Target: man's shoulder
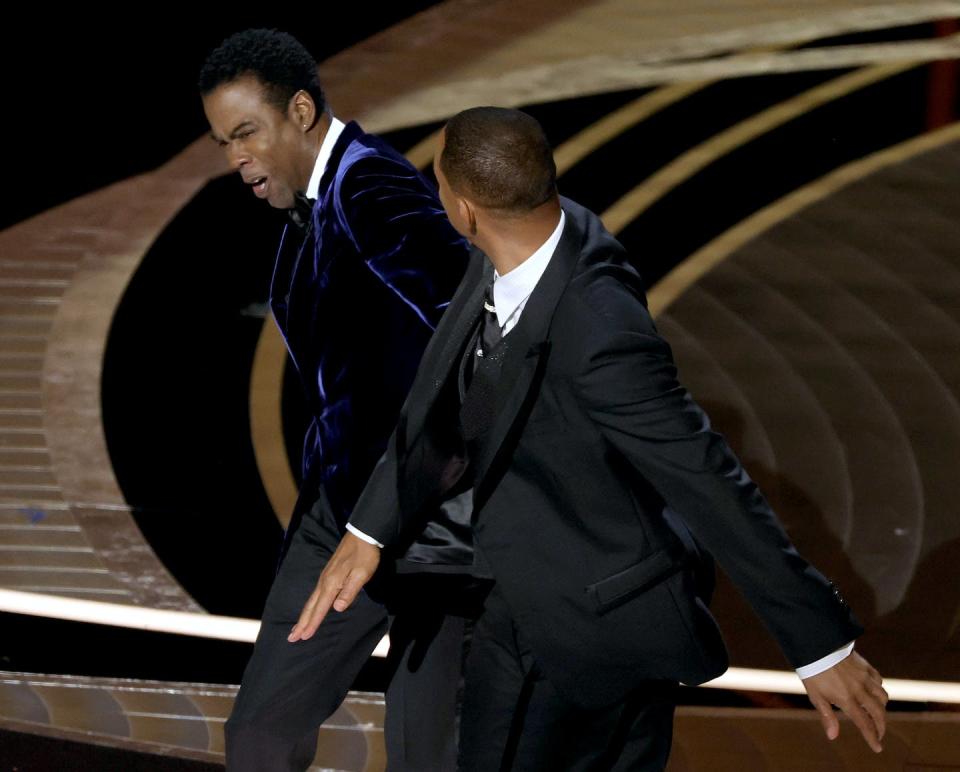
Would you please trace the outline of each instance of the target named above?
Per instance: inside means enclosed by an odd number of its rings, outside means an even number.
[[[566,214],[575,233],[579,255],[563,300],[571,306],[570,312],[577,316],[588,315],[611,321],[626,320],[646,314],[646,298],[642,277],[622,244],[607,231],[599,217],[588,209],[568,199],[561,199]]]
[[[600,217],[591,210],[575,201],[564,196],[560,196],[560,203],[568,222],[568,226],[574,230],[579,238],[582,251],[598,250],[625,253],[624,247],[605,227]]]
[[[436,194],[422,174],[405,158],[375,135],[361,134],[350,139],[339,160],[331,185],[331,190],[334,206],[343,211],[352,211],[371,208],[377,211],[397,205],[408,207],[412,205],[429,212],[441,211],[441,206]]]
[[[660,356],[670,356],[668,345],[659,332],[647,306],[644,290],[638,274],[629,264],[616,261],[600,261],[576,271],[562,297],[551,326],[550,337],[553,344],[551,356],[556,359],[557,371],[567,378],[576,378],[604,362],[611,362],[624,356],[625,352],[654,351]]]
[[[595,342],[610,335],[625,331],[644,332],[656,331],[647,304],[644,284],[640,274],[621,245],[604,229],[596,216],[588,212],[592,231],[585,232],[579,259],[560,301],[555,325],[560,335]]]
[[[561,301],[565,315],[576,319],[588,328],[600,327],[626,329],[646,328],[652,323],[642,282],[637,272],[628,263],[614,262],[598,262],[583,267],[573,277]]]
[[[343,138],[347,143],[338,167],[338,176],[345,176],[349,174],[396,174],[401,173],[405,176],[421,178],[419,171],[401,154],[381,137],[364,132],[357,124],[351,123],[348,128],[355,129]]]

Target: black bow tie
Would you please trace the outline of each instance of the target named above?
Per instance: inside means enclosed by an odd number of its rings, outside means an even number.
[[[314,200],[308,198],[304,193],[299,192],[295,194],[295,199],[293,207],[288,210],[288,215],[295,226],[302,230],[306,230],[311,221]]]

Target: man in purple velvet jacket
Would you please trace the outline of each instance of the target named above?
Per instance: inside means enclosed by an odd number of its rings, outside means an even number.
[[[467,267],[467,245],[450,226],[432,187],[402,156],[352,122],[344,126],[326,107],[313,59],[293,37],[276,31],[251,30],[231,36],[207,58],[199,84],[212,135],[255,195],[292,214],[279,249],[270,293],[272,311],[300,376],[311,420],[305,443],[302,490],[286,539],[284,558],[266,604],[261,630],[225,733],[228,769],[306,769],[315,752],[318,726],[335,710],[389,624],[384,606],[365,596],[312,641],[290,644],[286,637],[342,534],[354,504],[394,428],[423,351]],[[391,683],[387,693],[387,745],[392,769],[424,771],[452,769],[455,762],[454,720],[464,620],[436,609],[408,609],[399,611],[391,631]],[[427,564],[439,565],[453,598],[460,595],[458,580],[470,582],[469,509],[466,495],[439,507],[422,545],[396,574]],[[383,583],[385,600],[400,581],[395,574]]]

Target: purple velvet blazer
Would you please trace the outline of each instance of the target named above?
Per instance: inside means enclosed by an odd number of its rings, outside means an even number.
[[[270,292],[273,314],[298,372],[311,419],[305,439],[303,462],[304,485],[287,537],[294,531],[304,508],[316,500],[318,487],[323,486],[341,529],[394,429],[426,344],[464,274],[467,263],[467,244],[451,227],[432,186],[408,161],[377,137],[365,133],[352,121],[338,139],[320,185],[310,225],[304,233],[291,224],[286,229],[279,249]]]

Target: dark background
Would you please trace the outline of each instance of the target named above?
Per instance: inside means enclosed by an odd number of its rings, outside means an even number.
[[[36,10],[17,8],[17,19],[5,18],[0,64],[3,75],[2,165],[0,172],[6,183],[0,228],[105,185],[158,166],[208,130],[196,90],[197,73],[207,53],[231,33],[251,27],[272,27],[288,31],[300,39],[319,61],[437,2],[424,0],[398,0],[383,4],[318,2],[299,4],[275,4],[283,10],[254,12],[232,3],[202,4],[179,8],[171,4],[113,5],[110,12],[85,3],[81,10],[63,10],[38,2]]]

